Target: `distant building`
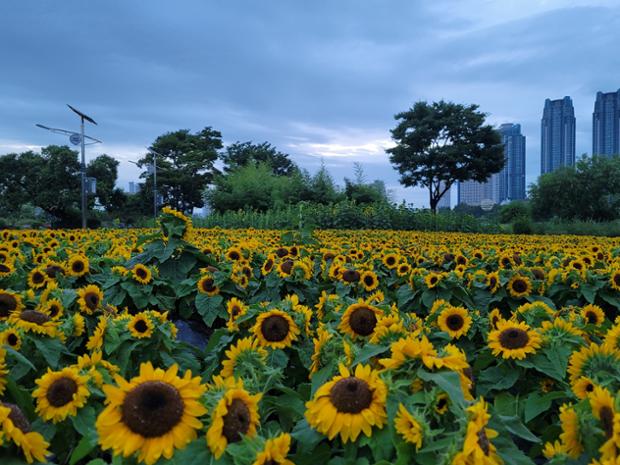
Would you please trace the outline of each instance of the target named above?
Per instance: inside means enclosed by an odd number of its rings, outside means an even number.
[[[489,180],[483,183],[472,181],[458,182],[458,204],[464,204],[474,206],[479,206],[483,203],[489,201],[495,203],[499,203],[499,174],[493,174]]]
[[[436,207],[438,208],[436,209],[450,209],[451,207],[451,189],[450,187],[441,198],[438,203]],[[440,184],[440,190],[443,190],[445,187],[445,185],[442,181]]]
[[[592,155],[609,155],[620,154],[620,88],[618,91],[609,93],[597,92],[593,115],[593,142]]]
[[[526,198],[525,181],[525,162],[526,158],[525,154],[526,138],[521,133],[521,128],[520,124],[507,123],[501,125],[499,129],[504,147],[504,151],[506,162],[504,167],[498,176],[499,180],[499,197],[496,203],[500,203],[505,201],[522,200]]]
[[[141,188],[141,184],[139,183],[133,182],[129,182],[129,194],[136,194],[140,192]]]
[[[567,96],[562,99],[554,100],[546,99],[541,124],[541,174],[551,172],[563,166],[572,166],[575,162],[575,151],[576,123],[573,104],[571,98]]]

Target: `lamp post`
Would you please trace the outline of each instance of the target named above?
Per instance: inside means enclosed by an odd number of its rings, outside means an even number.
[[[87,225],[87,213],[86,190],[86,174],[85,151],[85,146],[97,143],[103,143],[99,140],[84,134],[84,122],[85,120],[95,125],[98,125],[92,118],[68,104],[66,105],[80,117],[81,124],[79,133],[62,129],[48,127],[37,123],[36,126],[50,131],[56,133],[69,135],[71,143],[74,145],[81,144],[81,161],[80,165],[81,177],[81,203],[82,225],[82,229],[86,229]],[[88,139],[93,142],[86,143],[84,139]]]

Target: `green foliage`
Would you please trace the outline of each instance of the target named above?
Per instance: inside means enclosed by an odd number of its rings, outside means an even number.
[[[463,105],[442,101],[431,103],[420,101],[408,110],[397,114],[398,125],[391,131],[396,146],[387,150],[390,155],[390,161],[400,173],[400,182],[405,186],[420,186],[428,189],[431,211],[436,211],[437,204],[441,198],[456,181],[472,180],[483,182],[503,168],[505,162],[501,138],[498,132],[489,125],[485,125],[485,115],[477,111],[478,105]]]
[[[288,158],[288,154],[280,152],[268,142],[264,142],[260,144],[254,144],[251,142],[236,142],[228,146],[220,157],[225,164],[224,171],[229,172],[249,164],[255,164],[266,163],[275,175],[281,176],[294,174],[298,169],[296,165]]]
[[[620,156],[616,155],[612,157],[601,156],[587,157],[584,154],[574,167],[564,167],[553,172],[544,174],[540,176],[537,183],[530,186],[530,193],[533,216],[538,219],[549,219],[555,217],[571,220],[583,220],[608,221],[620,218]]]
[[[163,198],[164,203],[184,212],[190,212],[196,207],[201,208],[204,204],[202,194],[207,184],[211,182],[214,175],[218,172],[214,165],[218,157],[218,150],[222,148],[221,133],[209,127],[207,127],[196,133],[191,133],[186,129],[170,132],[159,136],[149,148],[156,152],[157,172],[157,191]],[[153,195],[153,177],[147,172],[143,172],[141,177],[145,179],[145,191]],[[146,167],[153,163],[153,155],[147,154],[137,163],[142,167]]]
[[[527,218],[531,217],[531,208],[528,202],[524,201],[514,201],[499,207],[499,221],[502,223],[510,223],[521,218]]]

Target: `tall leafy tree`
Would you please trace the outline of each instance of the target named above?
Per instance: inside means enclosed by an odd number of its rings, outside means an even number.
[[[196,207],[204,206],[202,194],[206,186],[218,172],[214,165],[218,157],[218,152],[222,147],[221,133],[207,126],[199,132],[193,133],[186,129],[170,132],[157,137],[149,149],[157,153],[156,157],[157,165],[157,189],[164,202],[181,211],[190,213]],[[145,179],[145,188],[147,192],[152,192],[153,186],[151,172],[145,172],[140,176]],[[147,154],[137,163],[142,167],[147,167],[152,164],[152,154]]]
[[[503,148],[500,135],[492,126],[485,124],[485,114],[478,111],[478,105],[465,105],[442,101],[430,103],[420,101],[408,110],[394,115],[399,124],[390,132],[397,145],[387,150],[391,162],[400,174],[400,183],[407,187],[418,186],[428,189],[431,210],[435,212],[439,201],[455,182],[471,180],[483,182],[503,168],[505,162]]]
[[[97,182],[97,196],[102,206],[108,211],[117,210],[124,202],[124,193],[121,189],[115,188],[117,179],[119,162],[107,154],[103,154],[90,161],[86,169],[87,176],[96,178]]]
[[[297,170],[296,164],[289,159],[289,155],[279,151],[267,141],[260,144],[255,144],[251,142],[236,142],[226,147],[225,151],[221,156],[222,160],[225,164],[224,170],[228,172],[251,163],[265,163],[270,166],[275,175],[290,175]]]

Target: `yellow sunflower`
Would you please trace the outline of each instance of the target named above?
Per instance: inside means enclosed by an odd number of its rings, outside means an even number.
[[[438,394],[435,400],[434,407],[435,412],[441,415],[445,414],[448,410],[450,402],[447,394],[442,392],[443,393]]]
[[[62,303],[59,299],[54,298],[48,300],[42,305],[40,310],[45,313],[49,315],[52,320],[56,320],[63,316],[64,310]]]
[[[265,364],[268,353],[259,344],[258,338],[248,337],[239,340],[236,345],[232,345],[225,351],[226,359],[222,361],[222,369],[220,373],[220,377],[227,378],[233,376],[235,373],[235,368],[242,362],[248,359],[258,359],[261,364]]]
[[[331,440],[338,434],[343,442],[355,441],[361,432],[370,438],[373,426],[381,429],[387,421],[387,417],[385,407],[387,395],[387,387],[376,371],[372,370],[370,366],[357,365],[353,374],[341,363],[339,369],[340,374],[336,376],[319,388],[312,399],[306,403],[305,417],[309,424],[319,432],[327,436]]]
[[[219,287],[215,283],[213,277],[209,274],[205,274],[207,275],[202,276],[197,283],[197,287],[199,292],[203,294],[206,294],[211,297],[217,295],[220,291]]]
[[[27,278],[28,286],[32,289],[39,289],[45,287],[49,279],[47,275],[41,267],[37,267],[30,271],[28,275],[28,280]]]
[[[406,442],[410,443],[416,446],[416,451],[419,450],[423,443],[424,433],[421,422],[408,411],[402,403],[399,403],[398,412],[394,420],[394,425],[396,430]]]
[[[378,321],[384,314],[381,310],[364,302],[359,302],[349,306],[343,314],[339,326],[339,330],[344,333],[349,335],[354,338],[363,337],[367,337],[373,334]]]
[[[7,368],[6,361],[6,351],[0,346],[0,396],[4,393],[6,386],[8,378],[8,374],[9,372]]]
[[[291,436],[287,433],[283,433],[274,438],[266,440],[263,449],[259,452],[258,452],[252,465],[295,465],[294,463],[286,458],[289,452],[291,443]]]
[[[599,326],[603,323],[605,319],[605,315],[601,307],[596,305],[590,304],[583,307],[580,313],[585,322],[588,324]]]
[[[97,326],[89,338],[87,342],[86,348],[91,351],[100,349],[103,345],[105,333],[107,328],[107,319],[104,317],[100,317]]]
[[[8,318],[13,312],[19,312],[25,307],[22,301],[22,297],[18,294],[6,290],[0,289],[0,320]]]
[[[0,262],[0,279],[9,276],[15,271],[15,267],[13,262],[11,261]]]
[[[79,297],[77,301],[81,311],[89,315],[94,313],[99,307],[103,301],[104,295],[100,288],[96,285],[91,284],[79,289],[77,293]]]
[[[15,350],[19,350],[21,346],[22,341],[20,333],[16,329],[12,328],[8,328],[0,333],[0,345],[6,345]]]
[[[601,422],[602,429],[605,433],[607,439],[611,438],[613,434],[613,425],[615,413],[614,398],[608,390],[597,385],[588,396],[594,417]]]
[[[252,395],[244,389],[242,381],[231,378],[224,379],[218,376],[214,378],[215,384],[215,389],[223,389],[222,395],[211,413],[211,423],[206,435],[207,445],[217,460],[222,456],[228,444],[238,442],[245,436],[250,438],[255,436],[260,419],[258,411],[258,403],[262,395],[258,394]]]
[[[311,357],[312,363],[310,369],[310,377],[319,370],[322,366],[321,355],[323,349],[332,337],[328,330],[327,331],[321,323],[317,329],[317,337],[313,338],[313,342],[314,348],[313,353]]]
[[[47,314],[34,310],[27,309],[20,312],[14,312],[9,319],[9,321],[19,328],[27,332],[53,337],[58,334],[58,328],[57,323],[53,322]]]
[[[524,359],[529,354],[533,354],[541,345],[541,337],[535,330],[531,330],[525,322],[501,321],[497,325],[497,329],[488,333],[488,346],[493,350],[493,355],[497,356],[501,354],[502,358],[507,359],[511,358],[515,359]]]
[[[441,312],[437,320],[437,323],[441,331],[448,333],[452,339],[458,339],[469,331],[472,323],[472,320],[468,313],[467,309],[460,307],[449,306]]]
[[[380,359],[378,363],[388,370],[393,370],[399,368],[408,361],[418,359],[422,361],[427,367],[432,368],[436,365],[437,352],[430,341],[424,335],[419,339],[411,335],[392,343],[390,347],[392,357]]]
[[[588,395],[594,391],[595,386],[594,382],[590,379],[584,376],[582,376],[575,381],[572,385],[572,390],[576,397],[580,399],[584,399],[588,397]]]
[[[142,264],[136,264],[131,271],[134,280],[143,285],[150,283],[152,279],[152,273],[149,268]]]
[[[298,326],[294,321],[286,312],[277,309],[274,309],[261,313],[258,317],[255,324],[251,330],[261,345],[275,349],[281,349],[292,346],[293,341],[297,340],[300,333]]]
[[[603,344],[608,347],[612,349],[616,349],[616,350],[620,349],[620,324],[616,324],[608,330],[605,336]]]
[[[45,420],[50,420],[56,423],[63,420],[68,416],[75,416],[78,409],[84,406],[89,395],[89,392],[87,387],[88,377],[80,375],[75,368],[66,367],[59,371],[52,371],[48,368],[48,372],[40,378],[36,380],[37,388],[33,391],[32,395],[37,401],[36,412]]]
[[[612,288],[617,291],[620,291],[620,270],[615,270],[610,274],[610,278],[609,281]]]
[[[486,282],[487,290],[493,294],[499,289],[500,285],[499,273],[497,272],[491,272],[493,273],[488,273],[486,277]]]
[[[368,270],[363,272],[362,272],[360,277],[360,281],[362,285],[367,292],[371,292],[378,287],[379,283],[377,276],[373,271]]]
[[[578,458],[583,451],[583,446],[581,442],[581,436],[579,428],[579,419],[577,414],[573,407],[569,404],[565,404],[560,407],[560,420],[562,431],[560,438],[563,448],[568,456],[574,459]]]
[[[507,288],[510,295],[515,298],[520,298],[525,297],[530,295],[532,288],[530,280],[526,276],[518,275],[514,275],[507,284]]]
[[[453,464],[497,465],[503,464],[502,460],[498,455],[496,449],[490,440],[498,436],[498,432],[487,427],[490,417],[484,399],[482,399],[467,409],[468,419],[466,434],[462,448],[453,459]]]
[[[39,462],[47,462],[46,457],[49,453],[48,449],[49,445],[40,433],[31,431],[31,426],[26,416],[17,405],[4,402],[0,402],[0,437],[3,442],[11,441],[20,448],[28,463]]]
[[[584,346],[579,350],[572,353],[569,359],[568,371],[570,383],[574,384],[580,377],[585,376],[594,379],[601,373],[613,373],[617,375],[620,371],[620,351],[606,345],[591,344],[590,346]]]
[[[242,301],[235,297],[233,297],[227,302],[226,307],[227,312],[229,315],[229,319],[227,323],[227,327],[230,332],[238,331],[238,327],[235,321],[240,317],[247,313],[248,306],[243,303]]]
[[[142,312],[133,316],[129,322],[127,323],[127,327],[130,332],[132,336],[138,339],[148,338],[152,336],[154,328],[154,325],[146,312]]]
[[[112,449],[115,455],[131,456],[138,451],[138,461],[142,461],[149,465],[154,463],[162,456],[168,459],[172,458],[175,449],[181,449],[197,437],[197,432],[203,425],[197,418],[207,413],[199,399],[207,388],[201,384],[199,376],[193,378],[189,369],[182,378],[177,375],[178,368],[176,364],[166,370],[155,368],[149,363],[140,364],[140,375],[128,381],[119,376],[114,377],[118,387],[111,385],[102,386],[106,397],[106,407],[99,415],[95,424],[99,438],[99,442],[103,450]]]
[[[432,289],[436,287],[442,279],[443,275],[438,273],[430,272],[425,276],[424,281],[428,289]]]
[[[66,268],[69,275],[76,277],[83,276],[89,272],[89,261],[87,257],[82,255],[74,255],[69,257]]]

